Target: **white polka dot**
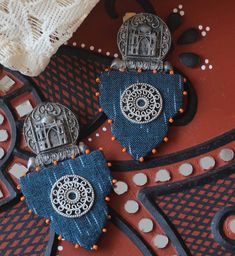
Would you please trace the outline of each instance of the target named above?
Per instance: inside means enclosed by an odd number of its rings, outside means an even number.
[[[81,47],[84,48],[85,46],[84,42],[83,44],[82,42]]]
[[[205,63],[208,64],[209,63],[209,59],[205,59]]]
[[[8,137],[8,132],[5,130],[0,130],[0,142],[2,142],[7,141],[7,140],[9,136]]]
[[[205,37],[207,33],[205,32],[207,31],[202,31],[201,34],[204,38]]]
[[[180,11],[180,15],[183,16],[185,15],[185,13],[182,9],[182,11]]]
[[[193,172],[193,166],[189,163],[186,163],[182,164],[179,168],[179,172],[184,176],[188,176],[192,174]]]
[[[177,13],[178,11],[177,7],[176,9],[175,7],[173,10],[173,13]]]
[[[1,146],[0,149],[0,159],[2,159],[4,157],[5,153],[3,148]]]
[[[62,251],[63,250],[63,246],[59,246],[57,247],[58,251]]]
[[[153,243],[157,248],[162,249],[166,247],[168,245],[169,241],[168,237],[165,235],[156,235],[153,240]]]
[[[91,142],[92,140],[92,138],[88,138],[88,141]]]
[[[209,68],[210,70],[214,68],[213,67],[212,65],[209,65]]]
[[[96,137],[99,137],[100,136],[99,133],[96,133]]]
[[[4,117],[1,113],[0,115],[0,125],[3,124],[4,120]]]
[[[210,27],[208,25],[206,28],[206,31],[210,31]]]
[[[110,56],[110,52],[106,52],[106,55],[109,56]]]
[[[102,49],[98,49],[98,52],[101,53],[102,51]]]
[[[204,65],[202,65],[201,68],[202,70],[206,70],[206,66]]]
[[[147,218],[143,218],[139,221],[138,226],[139,230],[145,233],[148,233],[152,231],[153,229],[153,221],[151,219]]]
[[[73,46],[76,46],[78,44],[75,42],[73,42]]]
[[[90,50],[92,51],[96,48],[94,46],[90,46]]]
[[[233,160],[234,156],[234,151],[232,149],[226,148],[224,149],[222,149],[219,154],[219,156],[223,161],[228,162],[232,160]]]
[[[125,204],[124,207],[125,211],[131,214],[132,214],[136,213],[139,209],[139,205],[136,201],[132,200],[128,200]]]
[[[202,30],[204,28],[202,27],[204,26],[200,25],[198,26],[199,30]]]
[[[127,192],[128,191],[128,187],[127,183],[126,183],[122,181],[118,181],[114,186],[113,191],[114,189],[114,191],[117,195],[121,195]]]
[[[183,5],[181,4],[177,6],[179,7],[177,8],[182,9],[183,7]]]
[[[202,169],[205,170],[212,170],[210,169],[214,168],[215,164],[215,160],[214,158],[210,156],[205,156],[207,157],[204,157],[199,160],[199,164]]]
[[[229,224],[229,228],[231,231],[231,232],[235,234],[235,219],[234,219],[230,221]]]
[[[106,129],[108,128],[104,127],[101,129],[105,132],[108,130]]]
[[[165,169],[162,169],[158,171],[157,172],[155,177],[155,181],[158,182],[158,181],[162,182],[169,181],[171,178],[170,172],[169,171]]]
[[[115,58],[118,58],[119,55],[116,53],[114,55]]]
[[[138,186],[142,186],[146,184],[148,179],[146,174],[142,173],[137,173],[139,174],[135,174],[132,179],[134,183]]]

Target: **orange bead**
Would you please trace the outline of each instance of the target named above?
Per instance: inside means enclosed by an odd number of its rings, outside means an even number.
[[[113,135],[111,138],[111,141],[115,141],[116,139],[115,135],[114,137]]]
[[[105,229],[104,227],[102,230],[103,233],[106,233],[107,231],[106,227]]]
[[[112,217],[111,216],[111,215],[109,215],[107,216],[110,221]]]
[[[179,111],[180,113],[184,113],[184,109],[182,108],[180,108]]]
[[[96,92],[95,95],[97,97],[101,96],[100,95],[100,92]]]
[[[125,148],[123,148],[122,151],[124,153],[128,150]]]
[[[188,95],[188,92],[187,91],[183,91],[183,95],[186,96]]]
[[[99,107],[98,112],[102,113],[100,112],[103,112],[103,110],[104,109],[100,108]]]
[[[105,71],[108,72],[109,70],[109,68],[105,68]]]
[[[170,70],[169,74],[172,75],[174,75],[174,70]]]
[[[16,188],[18,189],[16,190],[18,190],[22,189],[21,188],[20,184],[19,186],[18,184]]]
[[[97,251],[98,249],[98,245],[94,245],[92,246],[92,250],[93,250]]]
[[[21,202],[25,201],[25,199],[26,199],[23,195],[20,199]]]
[[[163,141],[164,139],[164,142],[168,142],[169,141],[168,137],[164,137]]]
[[[109,162],[107,163],[108,167],[111,167],[113,165],[111,164],[113,163]]]
[[[53,163],[54,166],[57,166],[58,165],[58,161],[56,160],[54,160]]]
[[[62,240],[62,236],[60,234],[58,237],[59,242],[60,241]]]
[[[142,69],[140,67],[138,70],[138,73],[141,73],[142,71]]]
[[[139,162],[144,162],[144,157],[140,157],[139,160]]]
[[[100,78],[98,76],[96,79],[96,83],[100,83]]]
[[[152,154],[156,154],[157,152],[157,150],[156,149],[152,149]]]
[[[157,74],[157,70],[155,69],[151,72],[153,72],[153,74]]]
[[[75,158],[75,154],[72,154],[71,157],[72,160],[76,159]]]
[[[103,151],[103,147],[99,147],[99,150],[102,151]]]
[[[36,166],[35,170],[36,172],[40,171],[40,166]]]
[[[173,118],[169,118],[168,122],[169,120],[169,123],[173,123],[174,121],[174,119]]]
[[[105,199],[106,202],[110,202],[111,201],[110,197],[106,196]]]
[[[187,79],[185,78],[183,80],[185,84],[187,81]]]
[[[80,245],[79,244],[75,244],[74,248],[75,246],[75,249],[79,249],[80,247]]]
[[[86,154],[90,154],[90,150],[88,149],[86,149],[85,152]]]
[[[109,123],[107,124],[112,124],[112,120],[110,119],[109,118],[107,122]]]
[[[32,210],[30,208],[28,211],[29,214],[32,214]]]
[[[48,219],[46,219],[45,222],[48,226],[50,224],[50,220]]]
[[[112,179],[112,184],[116,184],[117,183],[117,179]]]

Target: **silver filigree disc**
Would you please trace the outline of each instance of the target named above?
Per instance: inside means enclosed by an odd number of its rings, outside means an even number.
[[[72,218],[80,217],[88,212],[91,208],[94,202],[95,195],[94,194],[94,190],[92,186],[89,181],[82,177],[77,175],[65,175],[55,182],[51,190],[50,199],[52,205],[56,212],[65,217]]]
[[[129,121],[139,124],[148,123],[152,121],[158,117],[162,111],[163,103],[162,97],[160,93],[156,88],[151,85],[144,83],[135,83],[126,88],[124,92],[122,93],[120,101],[120,107],[123,114]]]

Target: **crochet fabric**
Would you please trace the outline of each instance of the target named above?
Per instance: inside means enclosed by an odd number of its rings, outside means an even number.
[[[152,72],[148,71],[140,73],[136,72],[128,72],[111,71],[103,73],[101,76],[100,88],[100,105],[104,112],[112,121],[112,133],[135,159],[145,156],[154,148],[162,142],[168,131],[168,120],[176,115],[179,109],[182,105],[183,95],[183,80],[181,76],[177,74],[173,75],[165,74],[153,74]],[[123,114],[120,107],[120,99],[122,94],[126,88],[135,83],[146,83],[151,85],[159,91],[163,99],[163,107],[160,115],[154,120],[148,123],[140,124],[134,123],[128,120]]]
[[[60,46],[68,40],[87,16],[99,0],[0,0],[0,63],[5,66],[11,69],[17,70],[26,75],[31,76],[37,76],[43,71],[49,62],[51,57],[57,50]]]
[[[52,227],[58,235],[62,235],[63,238],[81,246],[89,250],[96,243],[106,224],[108,212],[108,207],[104,199],[110,193],[112,186],[112,182],[110,172],[107,166],[107,163],[104,157],[100,151],[95,151],[87,155],[78,156],[75,160],[68,160],[61,162],[56,166],[51,165],[38,172],[29,173],[27,176],[20,179],[22,191],[25,196],[28,207],[33,210],[34,213],[45,218],[50,219]],[[51,190],[53,186],[59,179],[66,175],[78,175],[86,179],[90,183],[94,190],[94,202],[90,210],[80,217],[72,218],[65,217],[59,214],[54,209],[50,197]]]

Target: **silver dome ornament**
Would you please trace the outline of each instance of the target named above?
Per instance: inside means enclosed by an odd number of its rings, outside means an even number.
[[[32,112],[26,117],[23,128],[24,137],[27,144],[30,149],[37,155],[35,159],[30,158],[29,160],[28,167],[29,169],[36,166],[41,166],[50,164],[54,161],[59,161],[76,156],[84,152],[80,149],[85,148],[83,144],[78,147],[75,143],[78,138],[79,134],[79,124],[77,119],[73,112],[64,106],[58,103],[43,102],[36,106]]]
[[[112,67],[117,68],[119,64],[126,67],[128,69],[158,70],[163,70],[163,60],[169,50],[171,46],[171,34],[169,29],[164,21],[156,15],[148,13],[142,13],[133,16],[124,22],[120,28],[117,37],[117,42],[118,46],[123,58],[124,64],[119,61],[114,60]]]

